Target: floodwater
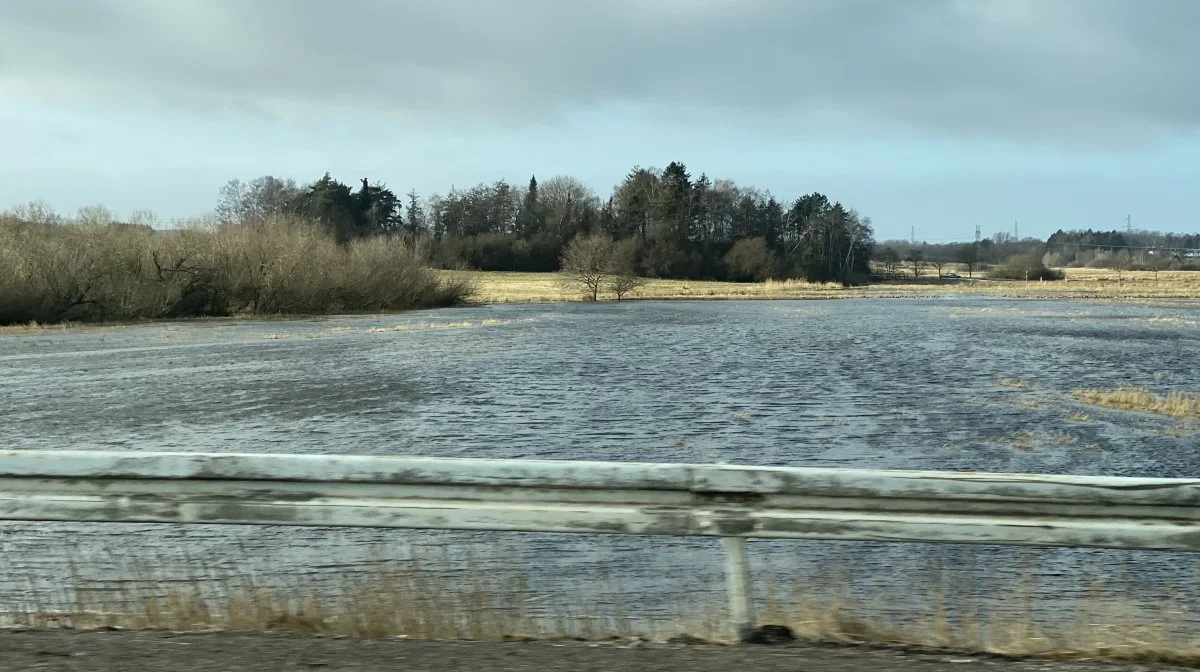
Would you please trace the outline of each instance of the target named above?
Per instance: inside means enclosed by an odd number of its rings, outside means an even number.
[[[0,435],[9,449],[329,453],[571,459],[998,471],[1168,477],[1200,477],[1200,441],[1192,428],[1168,418],[1086,407],[1070,397],[1073,388],[1145,385],[1156,391],[1195,390],[1200,369],[1200,304],[1023,301],[956,297],[935,299],[709,302],[648,302],[470,307],[399,315],[263,321],[165,323],[0,335]],[[95,591],[151,575],[157,586],[251,575],[260,584],[331,586],[422,549],[441,548],[449,565],[463,569],[468,543],[476,571],[523,571],[533,603],[570,604],[631,604],[649,617],[666,612],[681,599],[723,607],[721,560],[716,540],[252,527],[0,524],[0,604],[52,607],[71,598],[64,586],[82,576]],[[1195,560],[1183,554],[839,542],[756,542],[751,545],[756,573],[797,580],[813,591],[836,584],[901,617],[945,584],[976,597],[1032,577],[1039,610],[1087,593],[1096,581],[1154,604],[1194,577]]]

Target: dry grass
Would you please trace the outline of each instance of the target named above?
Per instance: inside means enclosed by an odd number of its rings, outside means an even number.
[[[626,299],[711,299],[800,298],[834,295],[842,289],[840,285],[815,283],[793,280],[756,283],[739,283],[658,279],[648,279],[645,285],[633,291]],[[471,283],[475,289],[474,300],[490,303],[513,303],[582,301],[587,298],[581,286],[574,286],[560,274],[459,271],[437,271],[442,277]]]
[[[996,381],[997,386],[1015,389],[1027,389],[1031,387],[1031,382],[1022,379],[1006,378]]]
[[[31,334],[44,333],[52,331],[64,331],[81,327],[81,323],[71,322],[45,323],[45,324],[34,321],[22,324],[0,325],[0,335],[5,334]]]
[[[1066,275],[1065,281],[1036,282],[978,279],[942,284],[906,284],[902,282],[850,288],[830,283],[811,283],[795,280],[748,283],[652,279],[629,296],[633,299],[791,299],[915,297],[950,295],[982,295],[1015,298],[1060,298],[1134,300],[1200,298],[1200,272],[1179,271],[1161,272],[1156,283],[1152,272],[1124,272],[1122,282],[1117,282],[1115,272],[1098,269],[1063,269]],[[442,277],[471,283],[476,291],[473,298],[486,303],[514,303],[580,301],[585,299],[583,289],[564,282],[560,274],[462,271],[436,271]]]
[[[1150,413],[1178,418],[1200,418],[1200,396],[1172,391],[1165,395],[1159,395],[1140,387],[1120,387],[1113,389],[1077,389],[1072,391],[1072,395],[1079,401],[1108,408]]]
[[[1077,294],[1088,294],[1101,298],[1129,299],[1178,298],[1200,298],[1200,271],[1164,271],[1159,273],[1156,281],[1154,273],[1149,271],[1126,271],[1120,274],[1111,269],[1063,269],[1067,277],[1064,281],[1053,283],[1028,283],[1044,285],[1048,284],[1061,285],[1062,293]]]
[[[1082,412],[1072,412],[1065,416],[1068,421],[1080,423],[1086,423],[1092,420],[1091,416]]]
[[[593,640],[615,637],[644,636],[658,641],[681,635],[712,642],[729,641],[724,604],[695,603],[685,591],[672,606],[673,618],[651,621],[629,617],[631,604],[600,607],[586,595],[577,596],[570,606],[539,610],[527,580],[518,571],[483,571],[475,564],[465,575],[445,580],[415,560],[362,579],[347,581],[323,593],[303,584],[269,590],[250,579],[224,582],[216,591],[210,585],[166,588],[149,584],[97,585],[76,578],[72,609],[57,610],[35,608],[8,613],[8,622],[22,627],[90,629],[107,626],[134,629],[272,631],[356,637],[403,637],[445,640],[500,641],[517,638],[577,638]],[[1188,628],[1196,626],[1185,607],[1159,602],[1142,607],[1128,598],[1106,595],[1099,584],[1087,596],[1067,603],[1060,618],[1049,624],[1033,615],[1035,592],[1028,577],[1018,585],[987,591],[991,598],[966,600],[936,578],[926,597],[915,600],[904,623],[884,614],[874,599],[854,595],[853,582],[842,576],[820,581],[800,575],[788,584],[769,583],[765,602],[759,605],[759,622],[787,625],[805,640],[882,644],[903,644],[1026,656],[1107,658],[1200,663],[1200,642]],[[136,607],[114,610],[110,606],[114,597]],[[635,601],[636,593],[623,593]]]
[[[790,625],[802,639],[871,644],[901,644],[1019,656],[1047,657],[1056,659],[1098,658],[1195,664],[1200,661],[1200,647],[1193,637],[1168,619],[1188,616],[1184,608],[1168,608],[1161,612],[1162,620],[1148,620],[1153,607],[1141,608],[1106,595],[1098,584],[1089,598],[1080,602],[1075,612],[1056,625],[1041,625],[1033,615],[1034,591],[1028,579],[1024,584],[980,604],[957,599],[942,585],[934,585],[915,623],[899,625],[875,616],[869,602],[843,591],[820,596],[796,592],[789,602],[768,606],[764,620]]]

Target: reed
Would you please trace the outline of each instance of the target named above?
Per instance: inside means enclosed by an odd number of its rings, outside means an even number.
[[[1115,409],[1150,413],[1185,419],[1200,418],[1200,396],[1176,391],[1171,391],[1164,395],[1156,394],[1143,387],[1124,386],[1110,389],[1092,389],[1080,388],[1072,391],[1072,396],[1079,401],[1098,406]]]

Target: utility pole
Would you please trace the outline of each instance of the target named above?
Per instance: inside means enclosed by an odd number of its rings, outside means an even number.
[[[1131,220],[1131,215],[1127,214],[1126,219],[1126,228],[1128,234],[1133,232]]]
[[[981,226],[977,222],[975,229],[975,242],[978,243],[981,241]]]
[[[914,247],[915,245],[915,226],[912,226],[911,228],[910,237],[911,243]]]

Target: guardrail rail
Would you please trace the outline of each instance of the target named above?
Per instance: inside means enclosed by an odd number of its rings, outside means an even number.
[[[554,533],[712,536],[723,540],[733,633],[744,639],[755,625],[746,538],[895,541],[1200,551],[1200,480],[1054,475],[577,461],[327,455],[160,453],[80,451],[0,451],[0,520],[202,524],[243,524],[511,531]]]

